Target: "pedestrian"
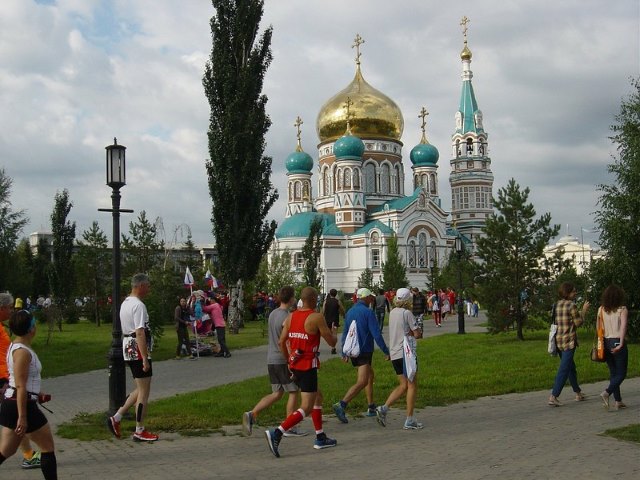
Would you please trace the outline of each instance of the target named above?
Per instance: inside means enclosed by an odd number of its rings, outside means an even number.
[[[217,299],[214,297],[209,300],[210,304],[203,306],[203,311],[211,316],[216,331],[216,335],[221,351],[214,355],[217,357],[230,358],[231,354],[226,343],[226,325],[223,314],[221,305],[219,304]]]
[[[288,357],[280,350],[279,341],[285,321],[290,314],[290,309],[295,302],[295,292],[293,287],[285,286],[279,290],[280,306],[270,313],[268,321],[268,337],[267,368],[272,389],[272,393],[263,397],[251,410],[243,414],[242,423],[245,435],[251,435],[253,426],[260,412],[274,404],[281,399],[285,392],[289,393],[286,408],[286,416],[292,415],[299,400],[299,388],[291,378],[287,363]],[[284,432],[284,436],[304,436],[308,433],[300,430],[295,426]]]
[[[442,320],[441,311],[441,306],[439,297],[435,289],[430,299],[433,318],[435,323],[436,327],[441,327]]]
[[[344,362],[351,360],[353,367],[357,368],[357,376],[356,383],[350,387],[342,399],[333,405],[333,409],[339,420],[343,423],[348,423],[345,411],[349,403],[360,391],[364,389],[368,405],[366,416],[376,416],[376,406],[373,399],[373,391],[374,371],[372,367],[372,361],[375,341],[383,352],[387,361],[389,359],[389,351],[378,326],[376,317],[370,307],[376,300],[370,289],[362,288],[357,291],[358,302],[347,311],[342,335],[341,344],[343,349],[342,356]],[[359,356],[351,358],[345,354],[344,349],[346,338],[352,322],[356,323],[357,336],[359,349]]]
[[[53,438],[48,420],[37,405],[47,401],[52,397],[41,391],[41,375],[42,365],[32,347],[32,342],[37,330],[35,317],[27,310],[18,310],[11,315],[8,326],[15,337],[6,356],[9,373],[9,382],[0,405],[0,424],[3,428],[0,443],[0,464],[15,453],[25,435],[29,435],[41,450],[40,465],[43,476],[46,480],[57,480],[57,463]]]
[[[390,305],[388,300],[383,289],[379,289],[378,294],[375,298],[375,313],[379,327],[381,334],[383,329],[386,312],[390,312]]]
[[[194,359],[194,356],[191,351],[188,330],[191,323],[189,318],[191,317],[189,308],[187,306],[186,298],[180,298],[179,303],[174,312],[174,319],[178,342],[176,349],[176,359],[180,359],[184,356],[189,356]]]
[[[576,329],[583,323],[585,315],[589,307],[589,302],[585,301],[580,314],[574,302],[577,292],[573,284],[569,282],[565,282],[560,285],[559,292],[560,299],[555,305],[555,319],[558,329],[555,337],[560,363],[555,379],[553,388],[547,404],[554,407],[562,405],[558,398],[568,378],[575,395],[575,401],[581,401],[585,399],[578,382],[576,366],[574,360],[574,356],[578,343]]]
[[[424,296],[417,287],[412,288],[413,295],[412,312],[415,318],[417,324],[421,326],[423,325],[423,316],[426,310],[427,301]]]
[[[303,307],[293,312],[285,321],[279,341],[280,350],[288,357],[288,365],[295,382],[301,390],[301,406],[284,420],[278,428],[264,431],[270,449],[274,456],[279,457],[279,445],[285,432],[299,424],[306,416],[311,415],[316,435],[314,449],[322,449],[337,446],[337,441],[327,436],[323,431],[322,412],[323,395],[318,387],[317,373],[320,363],[318,357],[321,336],[332,348],[337,344],[336,329],[329,330],[324,318],[320,313],[315,311],[317,299],[317,291],[311,287],[305,287],[301,293]]]
[[[626,377],[628,364],[628,351],[625,339],[628,325],[628,311],[625,305],[626,295],[623,289],[616,285],[609,285],[602,294],[601,305],[598,311],[598,318],[604,328],[605,358],[610,374],[609,385],[600,395],[605,408],[609,409],[609,398],[612,394],[615,400],[614,409],[619,410],[627,407],[622,401],[620,386]]]
[[[7,355],[11,342],[10,338],[4,327],[6,322],[10,317],[13,310],[14,300],[10,293],[0,293],[0,390],[0,398],[3,398],[5,391],[9,384],[9,371],[7,363]],[[41,467],[41,451],[34,451],[27,435],[22,438],[20,445],[23,455],[23,460],[21,465],[23,469],[33,469]]]
[[[343,305],[337,297],[337,289],[331,289],[328,296],[326,298],[323,307],[322,312],[327,323],[328,328],[331,329],[335,326],[336,330],[339,326],[339,321],[340,315],[345,316],[345,311]],[[335,347],[331,349],[331,354],[336,354],[337,352]]]
[[[417,421],[414,415],[415,402],[417,393],[417,370],[411,377],[406,368],[404,347],[406,338],[407,348],[411,348],[411,354],[416,357],[416,340],[422,337],[422,330],[416,322],[411,310],[412,306],[412,296],[409,289],[400,288],[396,296],[395,307],[389,314],[389,342],[390,358],[398,380],[398,385],[389,395],[385,403],[377,408],[377,421],[382,427],[386,426],[386,418],[389,407],[406,394],[406,418],[403,428],[407,430],[423,429],[423,424]]]
[[[115,414],[107,419],[107,426],[116,438],[121,438],[120,422],[123,416],[131,407],[135,405],[136,428],[132,438],[137,441],[153,442],[158,440],[158,435],[149,432],[145,429],[144,424],[150,391],[152,375],[151,355],[152,345],[149,318],[146,307],[142,300],[146,297],[150,290],[150,282],[147,274],[139,273],[132,277],[130,295],[123,301],[120,310],[120,318],[123,337],[123,356],[131,371],[136,387],[128,396],[123,406],[119,408]]]

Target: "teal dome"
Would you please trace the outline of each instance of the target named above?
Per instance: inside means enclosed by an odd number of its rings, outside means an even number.
[[[436,147],[432,145],[428,143],[421,143],[417,145],[411,150],[410,155],[410,159],[413,165],[420,166],[436,165],[438,161],[439,157],[439,153]]]
[[[361,139],[348,133],[335,141],[333,151],[337,160],[342,159],[354,159],[361,160],[365,146]]]
[[[312,170],[313,166],[313,160],[311,156],[305,152],[301,151],[295,151],[288,156],[285,162],[285,167],[289,173],[308,173]]]
[[[276,238],[308,238],[311,224],[315,218],[321,218],[323,221],[323,235],[332,235],[343,236],[342,231],[335,225],[335,216],[328,214],[324,214],[317,212],[306,212],[299,213],[285,219],[278,227],[275,233]]]

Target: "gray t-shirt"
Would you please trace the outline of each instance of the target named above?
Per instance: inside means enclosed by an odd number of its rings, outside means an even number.
[[[287,360],[281,351],[278,344],[281,333],[283,329],[283,325],[289,314],[288,310],[284,308],[276,308],[270,313],[268,321],[268,343],[267,364],[286,364]]]
[[[389,343],[390,359],[395,360],[403,358],[403,340],[405,335],[412,331],[418,330],[418,326],[414,317],[411,311],[403,308],[396,307],[389,313]]]

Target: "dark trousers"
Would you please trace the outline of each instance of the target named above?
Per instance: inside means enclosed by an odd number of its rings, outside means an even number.
[[[178,341],[176,352],[176,356],[180,356],[182,351],[182,347],[184,344],[187,354],[191,354],[190,344],[189,343],[189,339],[188,328],[186,324],[180,324],[176,330]]]
[[[609,394],[614,396],[615,401],[621,402],[620,386],[627,374],[628,358],[628,351],[626,343],[623,345],[622,349],[615,354],[611,353],[611,349],[614,348],[614,343],[619,341],[621,339],[605,338],[605,359],[610,372],[610,383],[606,390]]]
[[[216,336],[219,343],[220,347],[221,348],[220,353],[225,354],[230,353],[227,346],[226,345],[226,338],[225,340],[226,332],[226,328],[224,327],[216,327]]]

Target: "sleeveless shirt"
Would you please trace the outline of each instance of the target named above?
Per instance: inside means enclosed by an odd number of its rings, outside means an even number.
[[[41,371],[42,367],[39,358],[33,350],[25,345],[20,343],[12,343],[7,354],[7,362],[9,373],[9,385],[15,392],[15,378],[14,369],[13,352],[18,349],[24,349],[30,352],[31,358],[29,365],[28,375],[26,385],[26,390],[31,393],[36,394],[40,393],[41,389]],[[13,393],[8,391],[4,393],[6,398],[10,398]]]
[[[316,312],[313,310],[297,310],[292,313],[289,332],[288,333],[289,349],[292,354],[289,359],[289,368],[297,370],[308,370],[319,367],[319,361],[317,355],[319,349],[320,339],[320,334],[310,334],[305,331],[305,322],[309,315]]]

